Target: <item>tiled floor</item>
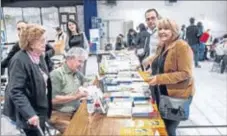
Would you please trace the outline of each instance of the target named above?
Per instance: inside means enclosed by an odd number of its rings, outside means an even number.
[[[194,73],[196,85],[196,92],[191,106],[191,110],[190,119],[187,121],[181,122],[180,126],[201,125],[227,125],[227,110],[226,106],[227,106],[226,102],[227,94],[227,75],[225,74],[221,74],[214,72],[210,72],[211,67],[212,63],[208,62],[203,62],[202,64],[201,62],[202,68],[200,69],[194,69]],[[226,136],[227,134],[227,127],[223,128],[219,127],[221,128],[180,128],[177,130],[177,134],[181,136],[191,135],[195,136],[196,135],[202,135],[206,136],[211,135],[221,135]],[[94,75],[96,74],[98,70],[96,61],[96,57],[90,57],[87,63],[87,75]],[[0,128],[7,128],[7,126],[4,126]],[[4,125],[3,123],[2,121],[2,125]]]

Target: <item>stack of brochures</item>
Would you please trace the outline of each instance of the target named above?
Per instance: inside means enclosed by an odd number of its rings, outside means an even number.
[[[132,100],[127,98],[125,98],[127,99],[123,98],[116,99],[118,98],[114,99],[112,102],[111,101],[108,105],[109,108],[107,113],[107,117],[131,117],[132,115]]]

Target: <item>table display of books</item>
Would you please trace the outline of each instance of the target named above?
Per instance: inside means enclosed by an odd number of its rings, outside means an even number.
[[[118,52],[114,54],[114,60],[113,57],[104,56],[101,64],[104,69],[104,75],[102,79],[103,86],[102,91],[109,96],[111,100],[108,105],[107,117],[135,117],[144,118],[148,117],[148,118],[156,116],[155,111],[152,106],[152,101],[150,97],[151,96],[149,88],[149,84],[145,82],[138,72],[134,69],[140,64],[137,58],[134,54],[134,52],[126,53],[122,52]]]

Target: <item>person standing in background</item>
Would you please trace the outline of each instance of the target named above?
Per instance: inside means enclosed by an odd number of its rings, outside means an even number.
[[[183,40],[187,39],[186,38],[186,26],[184,25],[182,25],[180,33],[180,38]]]
[[[1,75],[4,75],[5,68],[8,68],[10,62],[13,56],[19,51],[20,51],[20,49],[19,42],[16,42],[16,43],[11,49],[7,57],[1,61]],[[45,57],[44,58],[46,62],[49,72],[52,71],[54,63],[53,65],[53,63],[51,59],[52,55],[53,57],[55,53],[55,48],[53,48],[50,44],[46,43]],[[18,21],[17,24],[17,33],[19,38],[20,36],[21,30],[26,27],[27,23],[28,22],[22,21]]]
[[[144,71],[145,69],[142,64],[142,62],[145,58],[149,56],[149,43],[148,45],[150,37],[149,31],[148,33],[146,27],[142,22],[140,25],[139,23],[138,29],[139,27],[139,31],[137,35],[136,44],[136,54],[139,60],[141,69]]]
[[[15,44],[11,49],[8,54],[6,58],[1,61],[1,75],[4,75],[5,71],[5,68],[7,68],[11,59],[15,54],[17,52],[20,50],[19,43],[20,42],[16,42]],[[20,20],[22,21],[18,21],[16,25],[17,29],[17,34],[19,38],[21,30],[21,29],[25,27],[27,24],[27,22],[25,21]]]
[[[152,56],[154,55],[159,41],[158,39],[157,26],[157,22],[160,18],[160,16],[157,10],[155,9],[148,9],[145,13],[145,15],[147,26],[148,27],[147,32],[150,33],[150,36],[148,40],[149,49],[149,53],[148,56],[145,57]]]
[[[223,46],[223,53],[224,51],[223,61],[221,65],[221,73],[223,74],[225,72],[227,65],[227,35],[226,33],[223,37],[223,44],[222,42]]]
[[[117,51],[124,49],[125,47],[125,46],[122,40],[123,40],[121,36],[117,36],[115,46],[115,50],[119,50]]]
[[[148,38],[148,43],[147,41],[148,46],[146,47],[149,47],[145,50],[149,53],[148,54],[145,58],[142,63],[143,67],[147,68],[150,64],[150,59],[152,59],[155,54],[156,49],[159,42],[157,28],[157,23],[160,18],[161,20],[161,18],[157,10],[155,9],[149,9],[145,12],[145,16],[148,29],[147,30],[149,34],[150,32],[150,36]]]
[[[204,56],[205,48],[206,48],[204,43],[200,41],[199,50],[199,61],[202,61]],[[204,28],[202,22],[198,21],[200,22],[197,23],[198,31],[199,29],[198,34],[199,40],[204,32]]]
[[[137,34],[135,30],[131,28],[132,29],[129,29],[127,36],[127,43],[130,49],[133,49],[135,47],[136,43],[135,42]]]
[[[62,40],[64,40],[65,41],[67,37],[67,36],[63,31],[61,27],[56,27],[55,31],[56,29],[56,33],[55,42]]]
[[[63,55],[65,52],[64,48],[65,50],[65,46],[66,42],[65,44],[67,36],[62,30],[60,27],[56,27],[56,29],[55,29],[57,33],[55,37],[55,44],[54,44],[56,49],[56,53],[54,54],[59,55]]]
[[[70,48],[75,47],[80,47],[84,49],[89,53],[89,44],[87,39],[83,31],[82,33],[79,28],[78,24],[75,20],[69,19],[68,23],[67,24],[67,28],[68,38],[66,45],[66,50],[67,52]],[[83,70],[82,71],[82,72],[85,76],[86,68],[86,61],[85,61]]]
[[[198,60],[199,62],[199,49],[200,45],[199,36],[199,30],[197,26],[195,24],[195,20],[194,18],[190,18],[190,26],[187,27],[186,32],[186,39],[188,42],[188,43],[192,49],[193,50],[194,58],[195,67],[197,68],[201,68],[201,65],[200,67]]]
[[[210,30],[211,29],[207,29],[201,36],[200,38],[200,42],[202,47],[201,48],[203,49],[204,47],[204,53],[203,50],[200,52],[204,54],[199,55],[201,56],[200,60],[208,60],[207,56],[207,52],[208,50],[206,46],[206,44],[210,38],[210,32],[209,34]]]
[[[121,41],[125,48],[127,48],[128,47],[127,42],[123,39],[125,38],[123,34],[119,34],[118,36],[120,37]]]

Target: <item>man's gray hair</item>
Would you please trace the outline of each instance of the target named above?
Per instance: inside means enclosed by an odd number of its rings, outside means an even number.
[[[87,59],[88,57],[88,52],[82,48],[80,47],[74,47],[70,49],[66,52],[65,57],[66,55],[66,59],[69,58],[73,57],[78,58],[82,57],[83,58]]]

